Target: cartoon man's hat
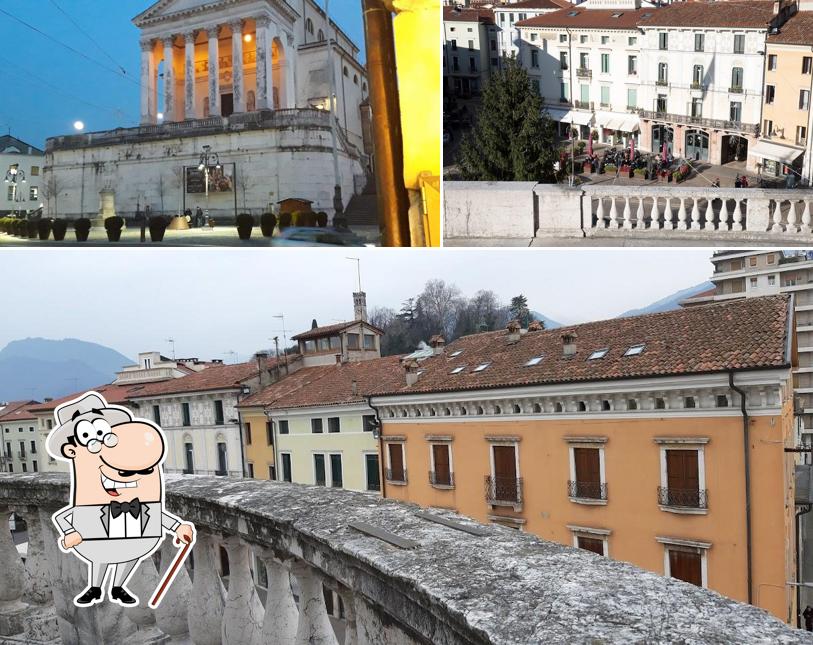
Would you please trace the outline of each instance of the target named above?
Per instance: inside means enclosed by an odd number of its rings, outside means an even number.
[[[56,458],[62,458],[62,447],[74,434],[74,430],[77,423],[89,414],[97,418],[101,416],[109,423],[111,427],[132,421],[132,415],[127,409],[120,407],[111,407],[102,396],[95,392],[88,392],[78,398],[67,402],[59,406],[55,411],[55,415],[58,425],[48,435],[46,448],[51,455]]]

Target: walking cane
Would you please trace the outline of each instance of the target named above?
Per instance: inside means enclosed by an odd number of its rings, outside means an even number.
[[[157,607],[170,584],[172,583],[180,567],[185,560],[193,544],[193,540],[185,539],[185,544],[177,553],[170,567],[164,576],[155,593],[149,602],[148,606],[153,609]],[[176,537],[176,543],[180,544],[180,542]]]

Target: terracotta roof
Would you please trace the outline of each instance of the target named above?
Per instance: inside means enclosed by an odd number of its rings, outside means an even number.
[[[813,12],[804,11],[797,13],[784,23],[777,34],[770,34],[767,38],[768,43],[779,44],[813,45]]]
[[[587,28],[614,29],[630,30],[635,28],[640,24],[647,24],[657,12],[663,10],[654,8],[609,10],[601,9],[581,9],[575,6],[544,14],[515,23],[516,26],[527,27]]]
[[[26,401],[13,401],[8,403],[0,412],[0,423],[28,420],[34,420],[37,418],[28,410],[39,402],[32,400]]]
[[[779,295],[702,305],[667,312],[593,322],[570,327],[526,333],[515,343],[509,343],[506,330],[464,336],[447,346],[445,354],[421,361],[420,367],[423,371],[415,385],[407,387],[405,378],[397,388],[379,388],[376,394],[399,394],[442,391],[455,391],[531,385],[716,372],[732,369],[778,368],[788,366],[790,358],[786,356],[789,296]],[[577,354],[569,357],[563,356],[562,335],[576,333]],[[629,347],[644,344],[644,350],[636,356],[623,356]],[[604,348],[610,351],[602,358],[587,360],[591,353]],[[544,358],[535,366],[524,365],[531,359],[540,355]],[[489,366],[475,373],[474,368],[489,362]],[[450,374],[455,367],[465,367],[461,373]],[[463,350],[459,356],[450,357],[456,350]]]
[[[444,22],[454,21],[465,22],[481,22],[485,24],[494,24],[494,17],[493,12],[489,9],[465,8],[461,9],[445,6],[443,9],[443,18]]]
[[[326,326],[319,326],[291,337],[291,340],[306,340],[323,336],[337,333],[347,328],[360,323],[383,334],[384,331],[367,322],[358,320],[354,320]]]
[[[772,0],[747,0],[745,1],[715,2],[682,2],[671,4],[656,11],[650,20],[640,25],[643,27],[655,27],[664,26],[710,28],[724,27],[765,29],[774,18]]]
[[[556,9],[574,6],[567,0],[521,0],[517,2],[507,4],[495,5],[494,10],[514,11],[518,9]]]
[[[50,412],[54,410],[61,404],[76,398],[88,391],[95,391],[102,395],[108,403],[112,403],[121,405],[126,403],[130,392],[145,388],[145,384],[122,385],[108,384],[104,384],[69,394],[60,398],[31,407],[30,411],[35,413]]]
[[[215,390],[237,388],[244,381],[258,374],[257,360],[253,359],[251,361],[235,364],[209,367],[201,371],[185,376],[154,383],[145,384],[142,389],[132,394],[129,398],[142,398],[162,395]],[[274,367],[276,359],[269,358],[268,367]]]
[[[364,401],[366,397],[381,387],[394,388],[404,381],[404,371],[400,364],[401,356],[389,356],[383,358],[308,368],[303,368],[242,401],[240,407],[262,406],[271,409],[283,409],[299,407],[309,407],[351,403]],[[356,381],[357,391],[353,394],[353,381]]]

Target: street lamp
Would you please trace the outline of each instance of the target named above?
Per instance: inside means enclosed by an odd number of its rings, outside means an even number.
[[[206,223],[209,219],[209,173],[212,168],[220,170],[221,166],[218,153],[212,151],[210,145],[204,145],[200,157],[198,169],[204,173],[205,185],[206,207]]]
[[[17,208],[16,204],[24,200],[19,197],[19,184],[26,184],[26,176],[24,171],[20,169],[18,164],[12,164],[9,168],[5,176],[5,183],[13,185],[13,200],[15,204],[14,212],[15,218],[17,215]]]

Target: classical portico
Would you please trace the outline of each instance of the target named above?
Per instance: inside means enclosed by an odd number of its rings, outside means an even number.
[[[179,0],[174,2],[164,0],[136,18],[134,23],[142,29],[141,50],[141,124],[145,125],[243,113],[263,109],[283,109],[295,107],[294,32],[297,17],[285,2],[203,3]]]

